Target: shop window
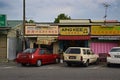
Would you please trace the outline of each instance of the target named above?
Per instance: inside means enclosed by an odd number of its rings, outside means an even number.
[[[41,49],[40,52],[40,54],[44,54],[45,52],[45,50]]]

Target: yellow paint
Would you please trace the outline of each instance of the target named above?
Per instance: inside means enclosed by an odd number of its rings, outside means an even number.
[[[89,27],[60,27],[60,35],[88,35],[90,31],[89,32]]]
[[[120,26],[108,27],[95,26],[91,26],[91,35],[120,35]]]

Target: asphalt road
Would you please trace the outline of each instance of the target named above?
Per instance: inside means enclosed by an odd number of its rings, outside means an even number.
[[[64,64],[56,64],[44,65],[40,67],[31,66],[27,67],[23,67],[17,64],[12,65],[8,65],[4,64],[2,65],[0,65],[0,80],[120,80],[120,66],[107,67],[104,65],[91,65],[88,67],[78,66],[68,67]]]

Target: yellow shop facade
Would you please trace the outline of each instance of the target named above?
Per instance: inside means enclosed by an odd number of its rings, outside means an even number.
[[[107,54],[110,50],[112,47],[116,47],[120,46],[120,25],[117,25],[117,23],[113,23],[115,24],[111,26],[110,25],[108,26],[96,25],[92,25],[91,28],[91,39],[90,46],[95,53],[99,54],[103,53]]]

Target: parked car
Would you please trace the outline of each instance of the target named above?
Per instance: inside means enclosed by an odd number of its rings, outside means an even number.
[[[120,64],[120,47],[113,47],[109,52],[107,58],[107,66],[110,66],[112,64]]]
[[[99,59],[99,57],[96,53],[95,55],[90,48],[80,47],[69,47],[63,54],[64,58],[64,62],[66,62],[68,66],[71,66],[73,64],[81,64],[81,62],[84,66],[88,67],[86,66],[89,66],[90,63],[96,63],[94,62],[98,63]]]
[[[16,60],[16,62],[22,64],[24,66],[28,64],[32,65],[41,66],[43,64],[54,63],[58,63],[60,58],[58,54],[50,53],[50,51],[46,49],[40,48],[35,48],[37,49],[33,48],[27,48],[29,49],[25,49],[23,52],[19,53],[18,54]]]

